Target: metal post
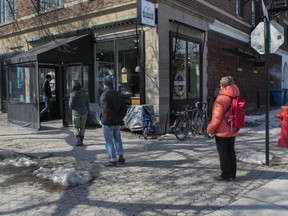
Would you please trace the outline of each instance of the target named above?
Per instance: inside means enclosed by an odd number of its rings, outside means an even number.
[[[270,166],[269,165],[269,119],[270,101],[270,91],[269,72],[269,62],[270,44],[270,23],[267,17],[264,17],[264,25],[265,43],[265,69],[266,87],[266,126],[265,124],[266,132],[266,165]]]

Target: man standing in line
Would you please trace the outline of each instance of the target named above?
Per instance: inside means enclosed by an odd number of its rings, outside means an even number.
[[[50,83],[52,79],[51,75],[47,74],[49,75],[46,75],[46,81],[44,83],[43,88],[44,94],[44,98],[45,106],[40,113],[40,120],[47,112],[48,114],[48,119],[51,119],[50,101],[50,100],[52,96],[51,90]]]
[[[125,163],[123,146],[122,141],[120,130],[120,126],[124,125],[123,118],[125,117],[127,109],[123,99],[119,92],[113,88],[114,81],[112,75],[107,75],[109,76],[105,76],[103,80],[104,90],[100,98],[100,104],[101,110],[100,117],[102,125],[104,138],[106,143],[105,145],[109,158],[109,162],[104,165],[107,166],[117,166],[117,161],[120,165]],[[118,161],[116,155],[118,155]]]

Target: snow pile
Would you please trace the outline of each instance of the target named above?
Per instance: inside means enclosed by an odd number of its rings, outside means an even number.
[[[31,160],[32,159],[28,157],[20,154],[14,153],[2,153],[1,155],[0,153],[0,158],[2,161],[1,160],[0,164],[4,166],[7,165],[13,165],[17,167],[29,167],[29,166],[37,164],[35,161]]]
[[[91,173],[87,171],[83,170],[77,170],[74,168],[65,168],[61,166],[59,167],[47,168],[41,167],[33,172],[33,175],[35,175],[39,177],[51,180],[55,183],[57,183],[66,186],[73,186],[77,185],[84,184],[92,180],[93,177]]]
[[[264,152],[258,152],[253,151],[249,152],[239,152],[236,157],[237,157],[237,160],[247,163],[253,164],[262,165],[266,164],[266,156]],[[269,158],[272,158],[271,154],[270,156],[269,154]]]
[[[266,114],[261,114],[263,115],[251,116],[246,115],[245,118],[245,122],[247,123],[251,122],[252,123],[257,123],[260,125],[253,127],[247,127],[243,128],[240,130],[241,132],[252,133],[265,133],[266,129]],[[278,134],[280,133],[280,129],[279,122],[280,124],[280,119],[276,118],[275,115],[279,113],[281,113],[281,109],[276,109],[269,112],[269,133],[272,134]]]

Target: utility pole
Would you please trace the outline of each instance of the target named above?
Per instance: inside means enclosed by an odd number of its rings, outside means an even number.
[[[270,44],[270,25],[269,18],[265,16],[264,17],[264,28],[265,48],[265,69],[266,89],[266,115],[265,113],[266,121],[265,127],[266,131],[266,140],[265,144],[266,148],[266,165],[269,166],[269,121],[270,101],[270,91],[269,72],[269,64]]]

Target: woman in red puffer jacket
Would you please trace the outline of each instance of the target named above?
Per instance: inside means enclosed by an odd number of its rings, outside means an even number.
[[[221,77],[220,84],[220,91],[213,106],[212,113],[212,119],[207,128],[207,131],[210,136],[215,136],[216,143],[220,161],[220,167],[222,172],[220,176],[215,177],[216,180],[225,181],[230,181],[236,178],[236,171],[237,167],[236,162],[236,156],[234,147],[235,143],[235,138],[238,134],[238,131],[232,132],[230,127],[227,123],[225,119],[229,109],[232,101],[232,97],[240,96],[240,92],[232,76]]]

